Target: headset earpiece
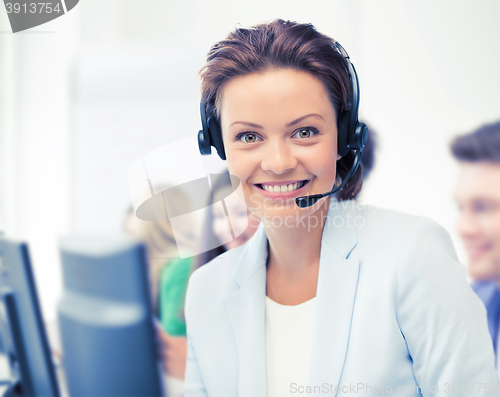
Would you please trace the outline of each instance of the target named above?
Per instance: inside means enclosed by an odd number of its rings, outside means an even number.
[[[223,142],[222,135],[219,124],[216,119],[214,115],[208,118],[208,125],[212,144],[216,149],[219,156],[222,160],[226,160],[226,157]]]
[[[202,130],[199,131],[198,136],[198,142],[200,153],[203,155],[210,155],[212,146],[216,148],[218,154],[222,160],[226,160],[225,152],[221,133],[219,124],[214,116],[209,117],[207,121],[206,112],[206,103],[201,101],[200,106],[200,111],[202,123]]]
[[[367,142],[368,136],[368,129],[366,125],[366,124],[358,122],[355,129],[354,133],[352,136],[352,142],[350,142],[350,146],[357,149],[364,148]]]
[[[210,142],[206,139],[204,134],[205,134],[203,130],[200,130],[198,134],[198,142],[200,153],[203,155],[210,155],[211,153],[211,147]]]
[[[200,102],[200,110],[202,125],[202,130],[199,131],[198,136],[198,142],[200,153],[203,155],[211,155],[211,148],[212,144],[210,138],[210,136],[207,124],[206,113],[206,106],[205,102]]]

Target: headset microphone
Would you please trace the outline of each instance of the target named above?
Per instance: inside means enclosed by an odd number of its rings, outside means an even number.
[[[299,197],[295,199],[297,206],[301,208],[305,208],[310,206],[314,204],[320,199],[326,196],[333,194],[342,189],[348,180],[356,171],[361,161],[362,151],[363,153],[363,147],[357,150],[353,164],[351,168],[346,176],[342,181],[340,185],[329,192],[323,194],[319,194],[307,196]]]

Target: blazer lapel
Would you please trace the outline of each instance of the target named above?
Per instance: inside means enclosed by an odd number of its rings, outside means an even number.
[[[335,389],[340,383],[348,346],[351,324],[360,266],[359,259],[349,256],[357,243],[355,221],[356,217],[355,202],[336,202],[332,199],[328,216],[325,222],[322,241],[315,313],[309,382],[309,386],[320,386],[326,383],[333,386],[332,394],[321,393],[321,396],[327,395],[336,396]]]
[[[349,256],[356,245],[355,202],[335,202],[332,198],[322,237],[319,274],[315,312],[309,383],[312,386],[320,386],[326,382],[334,387],[339,385],[346,356],[359,271],[359,260]],[[267,396],[265,338],[265,315],[267,239],[262,223],[255,234],[245,246],[235,267],[234,278],[234,290],[230,291],[225,300],[225,304],[237,347],[239,371],[239,397]]]
[[[233,278],[235,282],[235,290],[227,295],[225,304],[236,343],[238,356],[239,374],[239,384],[238,397],[244,397],[267,396],[266,371],[265,336],[265,307],[266,283],[267,238],[262,224],[245,247],[236,266]]]

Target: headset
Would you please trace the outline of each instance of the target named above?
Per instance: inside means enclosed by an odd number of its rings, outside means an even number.
[[[338,186],[334,185],[332,190],[326,193],[300,197],[295,199],[297,205],[301,208],[309,207],[315,203],[321,198],[332,194],[343,188],[347,181],[356,171],[361,161],[362,153],[367,141],[368,135],[368,130],[366,125],[358,121],[359,97],[359,84],[358,77],[353,64],[351,62],[349,56],[343,47],[336,41],[332,47],[344,57],[347,63],[347,71],[349,75],[352,86],[352,97],[350,109],[342,112],[337,123],[338,137],[338,154],[343,157],[351,150],[355,150],[356,154],[351,167],[346,176]],[[213,146],[222,160],[226,160],[220,125],[214,115],[207,119],[206,112],[206,102],[200,102],[200,109],[202,124],[202,129],[198,134],[198,144],[201,155],[207,155],[211,154],[211,147]]]

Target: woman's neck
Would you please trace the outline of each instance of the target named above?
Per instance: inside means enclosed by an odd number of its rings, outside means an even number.
[[[321,246],[321,239],[330,201],[328,197],[318,210],[311,216],[291,226],[282,225],[279,227],[274,227],[273,225],[265,224],[266,233],[269,241],[268,273],[271,272],[275,275],[279,275],[280,278],[292,282],[298,281],[313,269],[319,267],[319,261]]]

